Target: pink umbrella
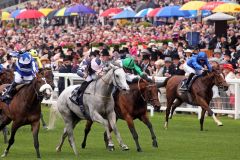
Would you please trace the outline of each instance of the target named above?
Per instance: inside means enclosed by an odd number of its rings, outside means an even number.
[[[109,9],[108,9],[104,11],[99,15],[102,17],[111,17],[121,12],[123,10],[119,8],[111,8]]]
[[[15,18],[18,19],[32,19],[44,17],[44,14],[36,10],[27,10],[22,12]]]
[[[219,5],[226,3],[224,2],[218,1],[216,2],[209,2],[205,5],[200,8],[200,10],[210,10],[210,11],[214,9]]]
[[[153,9],[153,10],[149,12],[147,16],[150,17],[155,17],[157,13],[162,9],[160,8],[157,8]]]

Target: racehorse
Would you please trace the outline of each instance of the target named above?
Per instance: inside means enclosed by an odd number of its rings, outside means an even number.
[[[132,135],[136,145],[138,153],[139,152],[143,151],[142,150],[139,144],[138,139],[138,135],[135,129],[134,125],[133,120],[138,119],[142,121],[149,129],[152,137],[153,142],[152,143],[153,147],[158,147],[158,146],[155,134],[151,123],[147,115],[147,104],[149,101],[156,111],[161,109],[160,108],[160,103],[158,97],[158,89],[155,83],[149,83],[143,79],[139,79],[136,83],[129,84],[130,88],[130,92],[126,93],[121,91],[117,91],[114,96],[115,104],[115,110],[117,117],[126,121],[128,125],[130,131]],[[91,127],[93,123],[92,121],[88,121],[86,125],[84,139],[82,143],[82,148],[85,148],[86,144],[87,136],[90,131]],[[106,133],[105,131],[104,138],[107,147],[108,142],[106,137]]]
[[[76,149],[73,131],[76,125],[80,120],[87,119],[101,123],[105,128],[107,135],[109,143],[108,144],[109,150],[113,150],[114,146],[109,129],[109,125],[112,127],[115,134],[119,143],[123,150],[128,150],[128,146],[124,144],[116,126],[116,116],[114,110],[114,100],[112,94],[114,86],[122,90],[129,90],[129,87],[126,81],[126,75],[123,68],[117,66],[110,63],[110,70],[104,75],[98,79],[90,83],[86,89],[83,96],[83,102],[85,109],[85,114],[81,111],[80,107],[71,102],[69,98],[74,89],[79,86],[71,86],[67,88],[62,92],[57,101],[57,106],[60,113],[65,123],[65,127],[61,139],[60,143],[56,149],[57,151],[61,151],[64,140],[67,136],[71,146],[75,154],[78,155],[77,149]]]
[[[5,84],[11,83],[12,82],[14,78],[14,74],[12,70],[8,69],[3,69],[0,73],[0,85]],[[8,141],[7,138],[7,135],[8,131],[6,126],[3,130],[4,140],[5,145]],[[0,114],[0,120],[1,118],[1,112]]]
[[[46,78],[45,80],[44,74],[45,70],[40,70],[30,84],[26,84],[26,85],[20,87],[20,88],[13,98],[10,104],[8,105],[4,102],[0,102],[0,109],[2,109],[2,115],[4,115],[4,117],[1,121],[3,122],[0,124],[0,130],[1,130],[12,121],[11,135],[9,140],[8,145],[2,156],[2,157],[6,157],[9,152],[10,147],[13,145],[15,135],[18,129],[22,126],[30,124],[32,128],[33,137],[34,141],[34,146],[37,154],[37,158],[40,158],[38,135],[40,125],[41,103],[42,99],[44,98],[48,99],[51,95],[52,89],[50,85],[46,83]],[[1,84],[0,88],[1,92],[7,85],[2,85]]]
[[[197,106],[201,106],[202,109],[200,121],[200,129],[202,132],[203,128],[204,119],[206,111],[210,114],[219,127],[223,125],[216,117],[212,110],[210,109],[209,104],[211,100],[213,95],[212,88],[215,85],[219,87],[224,87],[222,88],[226,91],[228,89],[228,85],[219,70],[213,69],[213,71],[211,72],[205,72],[203,75],[196,79],[194,83],[193,83],[189,92],[183,92],[179,91],[180,85],[181,87],[181,83],[185,78],[185,76],[173,76],[169,78],[166,79],[163,83],[159,83],[157,87],[166,87],[166,93],[167,103],[166,116],[165,127],[167,130],[168,126],[168,122],[170,111],[171,113],[170,117],[171,119],[176,107],[180,106],[183,102],[184,102]]]

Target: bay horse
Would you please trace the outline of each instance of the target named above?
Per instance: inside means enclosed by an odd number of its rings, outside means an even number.
[[[78,105],[74,104],[69,98],[71,94],[78,86],[71,86],[66,88],[60,95],[57,101],[57,106],[60,113],[64,121],[65,125],[64,131],[61,137],[60,143],[55,150],[61,151],[64,140],[67,136],[71,146],[75,154],[78,155],[73,134],[73,130],[78,122],[81,120],[88,119],[101,123],[104,127],[107,133],[109,150],[112,151],[114,146],[109,129],[109,124],[112,128],[123,151],[124,150],[129,150],[128,146],[124,144],[116,126],[116,115],[114,111],[114,100],[112,94],[114,86],[122,90],[129,90],[129,87],[126,81],[126,74],[122,67],[117,66],[113,64],[110,64],[110,70],[104,75],[98,79],[90,83],[84,92],[83,97],[83,102],[86,114],[83,113]]]
[[[215,85],[219,87],[224,87],[222,88],[226,91],[228,89],[228,85],[224,78],[219,70],[213,69],[213,71],[211,72],[205,71],[202,76],[198,77],[192,85],[189,92],[185,92],[179,91],[180,85],[181,87],[181,82],[187,77],[183,76],[173,76],[169,78],[166,79],[163,83],[159,83],[157,87],[166,87],[166,91],[167,105],[166,114],[165,129],[169,128],[168,127],[168,119],[171,118],[176,108],[176,107],[180,106],[183,102],[185,102],[189,104],[197,106],[201,106],[202,109],[200,121],[200,130],[203,131],[203,127],[204,119],[206,111],[207,111],[210,116],[212,116],[213,120],[217,123],[218,127],[224,125],[218,120],[213,112],[210,108],[209,105],[213,95],[212,88]],[[171,116],[170,114],[171,111]]]
[[[42,99],[44,98],[49,99],[51,95],[52,89],[50,85],[46,83],[46,80],[44,76],[44,70],[40,70],[30,84],[27,84],[21,87],[18,91],[14,96],[10,104],[8,105],[4,102],[0,102],[0,109],[2,109],[2,114],[5,117],[1,119],[0,130],[1,130],[7,125],[11,122],[12,122],[11,134],[7,147],[2,155],[2,157],[6,157],[8,155],[10,147],[12,146],[14,142],[14,138],[16,133],[19,128],[25,125],[31,125],[32,129],[35,151],[36,149],[37,158],[40,158],[38,135],[40,125],[41,103]],[[8,85],[1,85],[0,88],[1,92]]]
[[[138,135],[135,129],[134,123],[133,120],[138,119],[142,121],[149,129],[152,137],[152,145],[157,148],[158,146],[157,140],[151,123],[147,115],[147,103],[149,103],[153,106],[154,106],[155,111],[161,110],[160,109],[160,103],[158,97],[158,89],[155,83],[150,83],[142,79],[140,79],[136,82],[134,82],[129,85],[130,87],[130,92],[126,93],[118,90],[114,95],[115,105],[115,111],[118,119],[121,119],[126,121],[129,129],[132,135],[136,145],[138,153],[142,151],[138,139]],[[85,130],[84,139],[82,143],[82,148],[85,148],[86,144],[87,136],[89,134],[91,127],[93,123],[92,121],[87,121],[86,127]],[[104,134],[104,138],[106,145],[108,142],[106,136],[106,131]]]

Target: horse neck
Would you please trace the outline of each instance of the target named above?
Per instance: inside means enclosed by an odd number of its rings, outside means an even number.
[[[213,73],[209,73],[209,74],[201,78],[202,82],[206,85],[204,86],[208,86],[206,87],[212,89],[212,88],[214,85],[214,74]]]
[[[130,88],[132,90],[137,92],[133,92],[133,98],[135,98],[139,100],[144,101],[143,97],[144,99],[145,97],[145,92],[147,88],[145,87],[147,86],[145,82],[138,82],[136,83],[131,85]]]
[[[38,95],[37,96],[37,91],[38,91],[40,87],[37,85],[37,82],[35,78],[26,88],[24,91],[24,92],[27,96],[26,95],[26,99],[27,97],[26,102],[28,102],[28,104],[33,104],[35,101]],[[26,94],[27,93],[29,94]]]
[[[106,73],[108,74],[106,74],[100,78],[97,82],[97,85],[96,83],[98,89],[95,91],[102,95],[106,96],[110,96],[112,94],[113,88],[114,87],[113,84],[112,76],[114,76],[113,69],[111,69],[111,70]]]

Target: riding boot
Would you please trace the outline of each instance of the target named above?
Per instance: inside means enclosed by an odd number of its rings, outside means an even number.
[[[12,99],[14,91],[15,91],[15,87],[19,84],[15,82],[13,82],[6,92],[5,97],[7,99]]]
[[[188,78],[186,82],[184,82],[180,88],[180,90],[185,91],[187,91],[189,88],[189,84],[195,74],[193,73],[191,73]]]
[[[194,81],[197,79],[198,75],[194,75],[192,79],[190,81],[187,87],[188,89],[189,91]]]

